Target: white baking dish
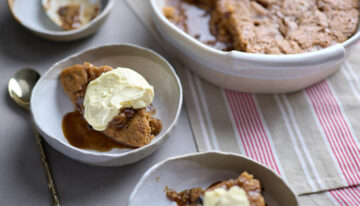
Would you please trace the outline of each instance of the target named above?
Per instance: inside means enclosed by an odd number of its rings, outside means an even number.
[[[198,41],[194,38],[187,34],[167,20],[162,12],[162,8],[165,6],[166,0],[151,0],[152,15],[156,26],[162,36],[166,41],[169,49],[180,61],[197,74],[206,80],[218,86],[245,92],[266,93],[277,93],[297,91],[324,79],[339,69],[341,64],[351,52],[352,48],[360,38],[359,31],[345,42],[317,51],[299,54],[283,55],[254,54],[237,51],[225,52],[210,47]]]

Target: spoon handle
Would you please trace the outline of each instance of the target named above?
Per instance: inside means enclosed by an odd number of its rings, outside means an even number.
[[[60,206],[59,197],[58,199],[57,193],[53,179],[50,169],[47,159],[45,150],[44,148],[43,139],[40,135],[32,119],[32,123],[35,135],[37,145],[38,145],[40,151],[41,159],[45,173],[47,177],[47,181],[48,187],[50,191],[52,197],[53,203],[54,206]]]

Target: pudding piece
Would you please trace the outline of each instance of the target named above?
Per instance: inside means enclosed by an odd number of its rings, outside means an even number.
[[[167,15],[168,19],[177,25],[192,24],[193,19],[187,23],[186,18],[191,15],[193,9],[189,9],[189,5],[206,10],[211,16],[208,27],[212,35],[216,36],[216,40],[230,46],[222,50],[230,50],[235,49],[243,52],[269,54],[290,54],[308,52],[325,48],[343,42],[352,36],[356,31],[359,20],[359,0],[353,0],[340,1],[336,0],[258,0],[254,1],[250,0],[168,0],[168,5],[181,12],[173,11]],[[190,25],[179,27],[187,29]],[[184,31],[195,37],[195,36],[185,30]],[[166,11],[171,11],[168,7]]]
[[[41,0],[43,8],[48,17],[57,25],[66,30],[74,30],[82,27],[89,23],[93,19],[99,14],[101,5],[100,1],[88,0]]]
[[[69,6],[64,6],[59,8],[57,12],[61,20],[62,24],[61,24],[64,29],[67,30],[72,30],[78,28],[81,24],[81,22],[79,16],[80,10],[80,6],[78,5],[67,5]]]
[[[136,147],[140,147],[149,143],[161,130],[162,125],[160,120],[154,118],[151,116],[155,113],[154,109],[144,108],[135,109],[130,107],[120,108],[119,113],[111,120],[105,130],[101,131],[101,132],[114,140],[127,146]],[[109,66],[95,67],[89,63],[85,63],[82,65],[74,65],[63,70],[60,75],[61,82],[66,93],[74,105],[75,109],[79,111],[83,116],[85,112],[83,104],[88,85],[92,81],[98,78],[101,74],[114,70]]]
[[[178,206],[206,206],[207,196],[207,191],[214,191],[221,188],[228,191],[232,188],[236,187],[236,189],[240,188],[245,191],[248,203],[251,206],[265,206],[265,201],[261,193],[261,188],[260,181],[256,179],[250,173],[244,172],[237,178],[215,183],[211,185],[206,189],[204,190],[201,188],[194,188],[182,191],[183,192],[178,193],[172,189],[166,188],[166,194],[168,199],[176,202]]]
[[[306,52],[317,50],[345,41],[355,33],[357,26],[359,13],[358,11],[359,1],[355,0],[348,0],[349,5],[345,7],[346,3],[331,4],[339,1],[291,0],[264,0],[254,1],[244,0],[240,1],[234,0],[218,0],[212,15],[212,20],[211,24],[212,32],[220,39],[224,39],[224,36],[231,35],[234,47],[237,50],[253,53],[278,54],[288,54]]]
[[[81,113],[83,112],[83,100],[85,96],[87,85],[92,81],[98,77],[103,73],[104,73],[113,69],[109,66],[96,67],[86,62],[82,65],[80,64],[74,65],[63,70],[60,75],[60,79],[62,83],[64,90],[69,97],[72,102]]]

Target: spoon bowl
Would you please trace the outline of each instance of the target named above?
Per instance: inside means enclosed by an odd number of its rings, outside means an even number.
[[[14,76],[10,78],[8,85],[8,91],[11,98],[20,106],[24,108],[29,109],[30,105],[30,99],[32,90],[36,83],[39,79],[40,78],[40,74],[36,71],[32,69],[22,69],[14,74]]]

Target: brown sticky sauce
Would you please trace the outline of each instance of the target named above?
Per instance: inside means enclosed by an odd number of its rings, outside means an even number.
[[[61,7],[60,7],[57,12],[61,20],[62,24],[61,26],[66,30],[71,30],[76,29],[82,26],[81,24],[80,17],[80,6],[78,5],[69,5]]]
[[[178,19],[181,21],[175,24],[181,29],[199,41],[212,47],[221,50],[229,50],[229,47],[224,43],[218,41],[215,36],[212,35],[210,31],[210,12],[205,9],[197,7],[196,5],[188,2],[192,1],[174,0],[168,0],[167,5],[175,8],[177,15],[182,17]]]
[[[83,117],[78,111],[74,111],[66,114],[63,118],[62,127],[64,135],[70,144],[75,147],[82,149],[97,150],[95,151],[105,152],[115,148],[125,148],[132,149],[121,144],[116,142],[107,136],[100,132],[92,129],[90,127],[86,121]]]

